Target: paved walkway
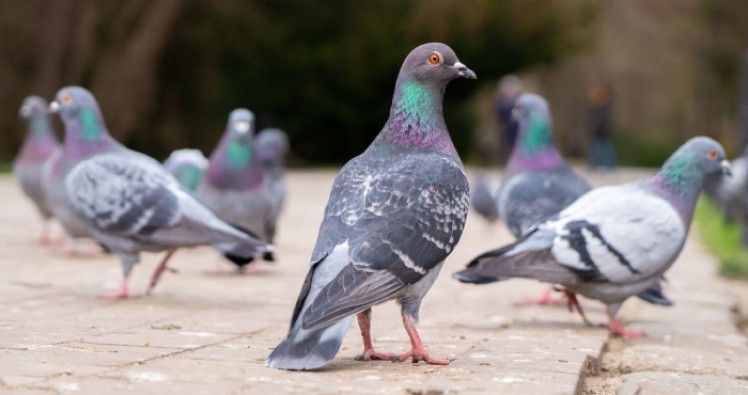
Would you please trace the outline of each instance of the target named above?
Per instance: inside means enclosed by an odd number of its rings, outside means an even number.
[[[189,394],[331,393],[440,394],[444,393],[541,394],[605,393],[640,394],[671,393],[748,393],[748,343],[736,330],[732,310],[736,300],[725,281],[717,276],[714,262],[692,237],[684,254],[670,273],[666,293],[678,303],[672,309],[653,307],[632,300],[626,303],[621,314],[633,329],[647,331],[651,336],[643,340],[610,342],[605,329],[585,327],[578,317],[559,307],[514,308],[513,302],[536,296],[545,286],[524,279],[483,287],[458,284],[448,276],[479,252],[511,240],[501,225],[488,226],[475,216],[470,218],[463,238],[422,306],[420,331],[431,353],[457,358],[448,368],[420,364],[353,361],[362,348],[357,329],[353,327],[334,361],[324,370],[312,374],[265,369],[263,360],[284,334],[304,275],[334,172],[293,172],[289,177],[290,201],[279,228],[279,263],[263,266],[258,273],[246,276],[205,274],[219,259],[209,248],[179,251],[172,261],[180,272],[166,275],[152,296],[115,302],[97,299],[95,294],[116,288],[121,273],[115,257],[70,258],[35,243],[38,226],[34,213],[11,178],[0,178],[0,224],[0,393],[48,394],[53,393],[107,394],[128,393]],[[382,351],[405,352],[409,345],[394,302],[374,309],[373,330],[375,344]],[[143,254],[144,261],[134,270],[132,290],[143,290],[160,254]],[[583,301],[591,321],[605,322],[603,306],[593,301]],[[644,173],[627,171],[610,175],[594,182],[618,182]]]

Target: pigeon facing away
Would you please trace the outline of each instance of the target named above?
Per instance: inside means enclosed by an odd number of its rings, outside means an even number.
[[[60,147],[49,121],[48,105],[45,99],[35,96],[30,96],[25,99],[19,112],[20,116],[28,122],[26,137],[20,150],[13,163],[13,173],[25,194],[34,204],[42,218],[44,223],[39,239],[44,244],[49,242],[48,223],[53,214],[46,201],[43,189],[42,174],[45,163],[57,152]]]
[[[255,144],[263,169],[263,175],[264,185],[270,200],[271,206],[271,211],[268,220],[268,240],[273,242],[277,229],[277,223],[285,201],[286,196],[285,167],[285,158],[289,150],[289,140],[287,135],[282,130],[275,128],[266,128],[259,132],[255,139]]]
[[[121,146],[112,140],[115,150],[96,154],[77,164],[70,172],[65,180],[66,193],[72,209],[89,228],[93,236],[120,258],[124,277],[119,291],[104,297],[123,298],[128,296],[128,279],[141,251],[169,251],[154,273],[150,284],[149,291],[157,284],[169,258],[176,248],[203,245],[213,245],[222,250],[243,256],[269,251],[273,248],[263,241],[239,230],[218,219],[213,213],[184,188],[154,159]],[[54,102],[66,124],[74,122],[96,101],[89,92],[77,87],[60,89]],[[104,128],[103,119],[99,115],[96,128]]]
[[[584,195],[557,215],[539,224],[516,242],[502,248],[484,253],[470,262],[467,268],[454,274],[459,281],[475,283],[487,278],[525,277],[565,286],[570,306],[574,306],[584,316],[575,297],[577,293],[605,303],[610,320],[609,329],[611,333],[628,337],[637,337],[643,334],[626,330],[616,315],[623,301],[652,287],[672,264],[683,248],[697,199],[706,176],[730,170],[723,149],[717,142],[707,137],[696,137],[688,141],[671,156],[656,175],[644,181],[599,188]]]
[[[491,192],[490,184],[484,175],[479,175],[474,179],[473,186],[470,196],[470,204],[471,208],[489,223],[495,222],[498,218],[497,202]]]
[[[525,93],[518,98],[513,112],[518,124],[518,137],[508,162],[505,176],[501,183],[497,193],[499,215],[515,237],[520,237],[532,226],[567,207],[580,196],[590,190],[590,185],[567,165],[553,143],[551,116],[547,102],[537,94]]]
[[[199,149],[180,149],[172,152],[168,158],[164,161],[163,165],[169,173],[171,173],[179,182],[182,186],[191,191],[195,191],[204,173],[208,166],[208,160]]]
[[[448,81],[459,77],[476,78],[475,73],[459,62],[451,48],[439,42],[418,46],[406,57],[399,74],[388,121],[368,149],[343,167],[335,179],[311,260],[311,265],[295,307],[288,334],[267,359],[267,366],[280,369],[307,370],[319,368],[334,358],[353,319],[357,314],[364,344],[363,361],[371,359],[401,361],[412,358],[414,362],[422,360],[431,364],[448,364],[450,360],[432,357],[424,348],[416,328],[421,301],[435,280],[445,259],[451,252],[462,234],[469,206],[469,187],[463,167],[445,125],[442,110],[443,95]],[[402,355],[381,353],[374,350],[370,333],[371,306],[395,299],[401,304],[403,323],[412,343],[412,350]]]
[[[44,191],[50,208],[64,229],[68,237],[67,243],[74,243],[76,239],[92,237],[86,224],[80,219],[71,206],[65,191],[65,180],[72,168],[84,159],[101,153],[121,151],[125,148],[111,137],[105,124],[97,102],[91,93],[80,87],[67,87],[60,90],[57,96],[58,101],[51,103],[50,110],[55,113],[62,105],[67,108],[66,115],[61,117],[65,128],[64,144],[60,154],[56,155],[47,162],[43,171]],[[72,102],[75,98],[74,108]]]
[[[223,220],[259,236],[265,240],[270,241],[275,225],[269,223],[272,208],[270,198],[264,187],[262,166],[253,143],[254,137],[254,116],[249,110],[240,108],[231,112],[226,130],[217,147],[210,156],[210,163],[197,189],[198,197]],[[236,259],[236,257],[226,256],[242,270],[248,264],[254,259]],[[262,257],[268,261],[274,261],[273,255],[269,253]]]

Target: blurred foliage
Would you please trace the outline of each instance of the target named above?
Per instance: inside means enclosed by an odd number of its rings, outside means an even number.
[[[260,0],[254,1],[192,2],[182,14],[160,70],[164,87],[159,102],[181,110],[181,123],[190,143],[209,148],[223,124],[228,109],[244,105],[256,112],[260,126],[279,126],[290,134],[294,153],[305,161],[324,162],[342,162],[361,152],[379,131],[388,115],[395,79],[405,55],[414,47],[424,42],[441,41],[451,44],[462,61],[475,70],[481,80],[489,80],[509,71],[537,63],[548,63],[574,48],[575,40],[567,34],[578,21],[577,12],[556,12],[561,8],[571,8],[540,1],[416,1],[386,0],[367,2],[338,0],[325,2]],[[448,89],[445,106],[446,119],[458,149],[464,153],[468,148],[473,128],[471,109],[461,104],[478,87],[474,82],[456,81]]]
[[[553,2],[538,0],[381,0],[377,1],[239,0],[192,0],[183,2],[134,0],[123,3],[91,0],[77,2],[60,0],[53,5],[42,1],[4,2],[11,28],[5,30],[4,40],[14,40],[9,47],[21,49],[41,38],[53,36],[59,56],[59,76],[47,77],[43,84],[34,81],[44,57],[33,51],[19,52],[13,67],[21,81],[2,103],[19,103],[26,94],[38,93],[50,96],[62,85],[74,83],[91,88],[100,101],[110,129],[127,145],[160,158],[173,149],[188,146],[212,150],[232,108],[247,107],[257,114],[258,127],[276,126],[290,133],[295,162],[340,163],[361,152],[381,129],[388,115],[394,83],[402,60],[412,48],[425,42],[441,41],[451,45],[462,61],[478,73],[479,81],[454,81],[448,89],[445,104],[446,119],[458,149],[465,155],[475,123],[475,115],[466,100],[483,83],[491,83],[502,74],[537,64],[549,64],[586,43],[579,31],[594,18],[595,4],[592,0]],[[15,119],[0,118],[1,124],[19,132],[10,144],[0,144],[0,150],[11,151],[20,146],[20,130]],[[53,12],[74,20],[53,20],[59,26],[44,34],[34,32],[30,24],[43,25]],[[11,152],[0,152],[0,158],[8,158]]]
[[[629,133],[621,131],[613,136],[613,140],[617,157],[622,166],[634,166],[659,168],[679,146],[679,143],[675,141],[669,141],[663,138],[659,139],[640,137],[633,133]]]
[[[717,257],[720,262],[722,273],[728,276],[737,277],[748,278],[748,250],[742,247],[740,243],[740,228],[738,223],[734,223],[728,224],[723,220],[724,216],[708,199],[702,198],[698,203],[695,214],[695,219],[698,230],[702,240],[708,250]]]

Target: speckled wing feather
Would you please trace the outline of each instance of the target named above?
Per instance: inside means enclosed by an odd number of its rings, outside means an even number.
[[[177,198],[169,187],[174,181],[161,172],[148,172],[146,166],[134,166],[131,161],[141,159],[130,155],[109,154],[95,157],[74,168],[67,182],[67,189],[70,200],[76,210],[90,223],[100,230],[131,236],[151,233],[160,228],[174,224],[179,219]]]
[[[359,157],[344,168],[336,179],[313,254],[313,264],[318,264],[339,245],[348,243],[350,262],[321,291],[305,312],[304,329],[324,327],[339,319],[391,298],[406,285],[415,283],[446,258],[459,240],[467,214],[469,196],[467,179],[460,165],[449,157],[431,154],[400,155],[394,164],[392,155],[375,158]],[[298,308],[304,303],[301,297]]]

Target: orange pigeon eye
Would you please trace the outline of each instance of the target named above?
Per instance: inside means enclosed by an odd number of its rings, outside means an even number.
[[[718,155],[718,154],[716,149],[710,149],[707,153],[707,157],[710,159],[716,159]]]
[[[440,64],[442,60],[440,54],[436,52],[434,52],[429,55],[428,60],[431,65],[435,65]]]
[[[66,94],[63,94],[61,98],[62,104],[66,105],[70,105],[72,103],[72,99],[70,95]]]

